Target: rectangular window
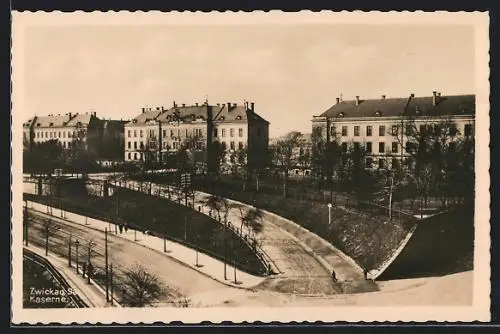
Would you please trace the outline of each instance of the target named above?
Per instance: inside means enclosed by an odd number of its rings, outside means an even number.
[[[219,136],[218,135],[218,130],[216,127],[213,131],[214,138],[215,137]]]
[[[243,137],[243,129],[241,128],[239,128],[238,133],[239,133],[239,137]]]
[[[61,138],[61,132],[59,130],[58,134],[58,138]]]
[[[226,135],[226,129],[222,129],[222,137],[225,137]]]
[[[424,135],[426,132],[426,125],[420,125],[419,127],[420,135]]]
[[[372,136],[372,126],[367,126],[366,129],[366,135],[368,136]]]
[[[384,169],[385,167],[385,160],[383,159],[379,159],[379,169]]]
[[[385,136],[385,126],[381,125],[380,127],[379,125],[379,136]]]
[[[235,143],[236,142],[232,141],[230,143],[230,149],[233,150],[235,149]]]
[[[168,136],[166,134],[166,130],[164,129],[162,133],[163,137],[164,137]]]
[[[131,154],[129,151],[128,156],[128,160],[131,160]],[[130,134],[129,132],[129,136],[130,138]]]
[[[386,143],[383,142],[379,143],[379,153],[385,153],[385,144]]]
[[[347,136],[348,134],[348,130],[347,126],[342,126],[342,136]]]
[[[140,138],[144,137],[143,136],[143,130],[140,130]]]
[[[354,148],[357,150],[361,149],[360,148],[360,143],[358,142],[354,142]]]
[[[66,132],[64,130],[62,133],[63,138],[67,137],[66,136]]]
[[[137,137],[137,132],[138,131],[134,130],[134,137]],[[134,157],[135,157],[135,156],[134,155]]]
[[[137,149],[137,143],[138,142],[134,141],[134,149]]]
[[[366,168],[372,168],[373,166],[373,159],[371,158],[367,158],[366,161]]]
[[[170,137],[173,138],[174,136],[174,131],[172,130],[170,130]]]
[[[360,126],[354,126],[354,136],[359,136],[360,134]]]
[[[472,125],[470,124],[465,124],[464,127],[464,136],[471,136],[472,132]]]
[[[134,160],[137,160],[137,153],[134,153]]]
[[[242,150],[243,148],[243,142],[239,142],[238,145],[239,150]]]
[[[398,153],[398,146],[399,146],[397,142],[392,142],[392,153]]]
[[[330,130],[330,134],[331,136],[335,136],[335,127],[333,126],[331,126]]]
[[[129,140],[128,145],[128,149],[131,149],[131,143]]]
[[[230,130],[230,137],[234,137],[234,130],[232,127]]]
[[[343,152],[347,152],[347,144],[348,143],[344,142],[342,144],[342,150]]]
[[[366,152],[368,153],[372,153],[372,142],[367,142],[366,145]]]
[[[393,136],[397,136],[398,134],[398,127],[397,125],[393,125],[391,128],[391,135]]]
[[[68,131],[68,138],[70,138],[72,136],[71,131]]]
[[[128,130],[128,136],[130,139],[131,135],[131,130]],[[130,155],[129,158],[130,160]]]
[[[449,134],[451,137],[455,137],[458,133],[458,128],[457,130],[456,123],[455,125],[454,123],[450,125],[449,130]]]
[[[407,136],[412,136],[413,134],[413,126],[411,125],[406,125],[405,134]]]

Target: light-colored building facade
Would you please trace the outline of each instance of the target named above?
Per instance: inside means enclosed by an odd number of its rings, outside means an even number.
[[[313,118],[312,123],[313,131],[320,131],[322,137],[327,141],[336,138],[345,152],[350,145],[363,145],[366,152],[366,167],[371,168],[388,168],[409,156],[408,152],[415,139],[415,133],[423,133],[423,131],[440,131],[440,125],[449,122],[456,125],[456,133],[447,137],[448,142],[458,141],[465,136],[473,136],[475,120],[475,95],[442,96],[439,92],[433,92],[432,96],[422,97],[416,97],[412,94],[406,98],[387,98],[383,96],[379,99],[363,100],[358,97],[354,100],[344,101],[337,97],[337,103],[320,115]]]
[[[192,142],[196,150],[203,151],[209,147],[209,143],[218,142],[225,146],[229,153],[246,148],[248,161],[256,160],[260,151],[267,149],[269,138],[269,123],[254,112],[254,103],[245,103],[241,105],[230,103],[211,105],[207,103],[191,105],[179,105],[175,102],[171,108],[160,107],[152,108],[143,108],[142,113],[125,125],[125,161],[143,161],[147,152],[151,153],[156,161],[166,161],[169,155],[179,150],[187,140]]]
[[[102,151],[103,145],[112,145],[113,142],[119,142],[123,143],[123,133],[124,121],[102,120],[98,118],[96,112],[82,114],[76,113],[57,114],[57,115],[50,114],[46,116],[36,116],[30,119],[23,124],[23,140],[25,149],[30,149],[33,145],[51,140],[57,140],[63,149],[69,149],[77,142],[82,145],[84,149],[99,156]]]

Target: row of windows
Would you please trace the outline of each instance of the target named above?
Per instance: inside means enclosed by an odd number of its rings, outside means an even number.
[[[229,136],[232,137],[236,136],[235,135],[235,129],[233,128],[231,128],[229,132]],[[216,127],[213,131],[213,136],[217,138],[219,133],[217,128]],[[243,137],[243,128],[239,128],[238,131],[238,137]],[[222,128],[224,129],[221,129],[221,137],[226,137],[226,129]],[[259,132],[259,137],[260,135],[260,130]]]
[[[142,153],[140,153],[134,152],[133,155],[129,151],[128,156],[128,160],[138,160],[142,160]],[[133,156],[133,159],[132,158]]]
[[[388,168],[386,159],[378,159],[378,167],[379,169],[383,169]],[[366,158],[365,167],[368,168],[373,168],[374,166],[374,159],[372,158]],[[400,163],[398,158],[392,158],[391,162],[391,166],[393,169],[398,168]]]
[[[442,127],[438,124],[433,125],[419,125],[419,131],[421,134],[426,133],[432,133],[435,135],[440,135],[442,131]],[[472,124],[464,124],[464,136],[468,136],[472,135]],[[380,125],[378,128],[378,136],[386,136],[386,126]],[[391,136],[397,136],[398,134],[399,126],[395,125],[391,125]],[[349,136],[349,126],[342,126],[341,131],[341,136]],[[454,126],[449,127],[449,135],[456,136],[459,130]],[[409,124],[410,125],[406,125],[406,134],[412,134],[415,130],[413,125]],[[373,126],[369,125],[366,128],[366,136],[373,136]],[[353,132],[354,136],[360,136],[360,126],[353,126]],[[333,126],[331,129],[331,134],[334,135],[335,128]]]
[[[71,138],[77,136],[77,131],[38,131],[36,132],[35,133],[35,137],[38,138],[66,138],[66,134],[67,134],[67,138]],[[83,133],[81,131],[80,133],[80,137],[83,137]]]
[[[130,138],[134,137],[135,139],[139,134],[139,138],[143,138],[144,134],[143,130],[127,130],[127,137]],[[171,138],[177,134],[177,138],[181,136],[181,130],[179,129],[176,131],[172,129],[168,132],[166,129],[162,129],[162,134],[165,139],[169,133]],[[202,129],[198,128],[196,128],[191,132],[196,136],[202,137],[203,133]],[[236,129],[230,127],[229,132],[229,136],[234,138]],[[149,137],[153,137],[157,134],[154,129],[151,129],[149,133]],[[238,137],[243,137],[243,128],[238,128]],[[226,129],[221,129],[221,137],[226,137]],[[218,137],[218,133],[219,133],[216,127],[213,132],[214,137]],[[189,129],[185,129],[185,136],[188,137],[189,135]],[[258,135],[260,136],[260,130]]]
[[[391,152],[394,153],[398,153],[399,149],[399,143],[397,142],[392,142],[391,148]],[[365,145],[365,149],[367,153],[373,153],[373,147],[372,142],[366,142]],[[378,153],[386,153],[386,149],[385,144],[384,142],[379,142],[378,147]],[[342,146],[342,151],[347,152],[348,147],[348,143],[343,141]],[[356,150],[360,148],[360,143],[358,142],[354,142],[354,146]]]

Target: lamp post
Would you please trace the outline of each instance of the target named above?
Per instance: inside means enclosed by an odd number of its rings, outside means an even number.
[[[76,271],[77,275],[79,273],[79,269],[78,254],[78,249],[79,243],[78,238],[74,243],[76,247]]]
[[[330,203],[328,203],[328,223],[330,226],[331,222],[331,212],[332,204]]]
[[[72,265],[72,251],[71,253],[72,247],[72,239],[71,241],[72,236],[70,233],[69,237],[68,260],[68,264],[70,268]]]

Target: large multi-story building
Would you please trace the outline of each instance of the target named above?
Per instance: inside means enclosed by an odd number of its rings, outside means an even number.
[[[77,143],[86,150],[98,156],[109,146],[118,147],[122,146],[123,140],[124,121],[102,120],[97,117],[96,112],[83,114],[71,113],[43,116],[36,116],[26,121],[23,125],[23,135],[24,149],[30,149],[35,144],[45,142],[51,140],[57,140],[64,149],[70,149]],[[117,152],[121,158],[123,156],[123,152]],[[114,145],[117,141],[119,145]]]
[[[184,104],[180,105],[174,102],[173,107],[142,108],[142,113],[125,125],[125,161],[144,161],[146,154],[151,154],[155,161],[167,161],[170,154],[179,150],[186,141],[191,141],[197,150],[210,152],[209,143],[218,142],[225,146],[228,152],[232,152],[243,149],[247,149],[247,160],[249,164],[258,160],[261,152],[267,149],[269,137],[269,123],[254,112],[254,103],[245,102],[243,106],[231,103],[211,105],[206,102],[202,104],[198,104],[188,106]]]
[[[456,128],[456,132],[445,139],[451,143],[461,138],[474,135],[475,113],[475,95],[466,95],[444,96],[434,90],[432,96],[422,97],[416,97],[412,94],[406,98],[387,98],[383,96],[379,99],[370,99],[364,100],[357,96],[355,100],[345,101],[340,98],[336,99],[336,104],[318,116],[314,116],[312,122],[313,132],[318,130],[326,141],[337,139],[342,146],[342,150],[346,151],[349,145],[363,145],[367,155],[366,162],[367,168],[390,168],[387,158],[390,155],[390,165],[398,163],[407,156],[411,146],[415,144],[415,133],[424,133],[424,131],[439,131],[442,124],[448,122]]]

